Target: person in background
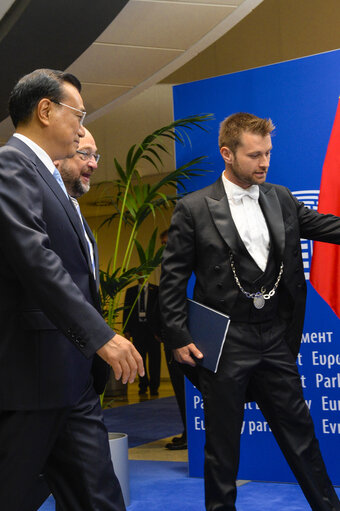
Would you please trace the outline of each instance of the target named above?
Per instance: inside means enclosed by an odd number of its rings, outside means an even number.
[[[0,510],[5,511],[22,511],[26,499],[42,472],[61,509],[76,511],[91,511],[96,510],[125,511],[121,489],[113,470],[108,441],[97,391],[102,390],[108,364],[112,366],[117,379],[132,382],[137,374],[144,375],[142,359],[131,343],[110,329],[101,315],[96,280],[83,225],[69,198],[60,175],[52,161],[74,157],[85,134],[83,123],[86,114],[81,94],[81,84],[73,74],[40,68],[21,78],[10,93],[9,110],[16,132],[6,145],[0,148],[0,248],[2,262],[0,272],[0,322],[1,330],[0,355]]]
[[[187,449],[187,439],[186,416],[185,393],[185,389],[184,374],[180,366],[173,356],[172,350],[164,344],[164,351],[167,365],[171,382],[173,388],[183,424],[183,430],[182,435],[173,437],[171,441],[164,446],[170,450],[180,450]],[[166,245],[168,237],[168,229],[159,234],[162,245]]]
[[[68,193],[73,198],[78,199],[90,190],[90,184],[91,177],[97,168],[100,156],[97,152],[97,147],[94,139],[89,130],[84,127],[85,136],[80,140],[78,148],[75,154],[72,158],[66,158],[62,160],[56,160],[54,163],[61,175]]]
[[[220,126],[219,145],[225,168],[218,180],[210,186],[185,196],[176,205],[163,258],[160,288],[160,302],[166,344],[173,349],[176,360],[191,369],[191,375],[198,382],[204,401],[206,443],[205,448],[205,491],[207,511],[235,511],[236,484],[239,462],[239,448],[245,401],[250,398],[257,402],[313,511],[340,511],[340,502],[328,476],[315,434],[313,422],[304,398],[296,361],[301,341],[305,307],[306,287],[301,250],[300,238],[304,238],[340,244],[340,218],[321,214],[304,206],[283,186],[265,183],[272,149],[271,134],[274,128],[271,120],[240,112],[227,117]],[[186,289],[192,271],[196,276],[194,300],[230,316],[231,321],[216,374],[195,363],[205,356],[198,349],[187,328]]]
[[[88,130],[84,128],[85,135],[81,140],[75,155],[71,158],[66,158],[62,160],[57,160],[53,163],[59,171],[65,185],[67,191],[83,226],[92,268],[96,283],[96,290],[99,299],[99,270],[97,245],[92,232],[85,219],[82,215],[80,209],[77,199],[86,193],[90,190],[90,180],[93,173],[96,169],[100,156],[97,152],[97,148],[93,137]]]
[[[127,339],[132,339],[135,347],[141,355],[145,366],[145,375],[139,377],[139,394],[142,398],[146,396],[149,388],[151,397],[157,397],[160,383],[161,354],[160,349],[160,317],[158,295],[158,286],[148,283],[144,283],[144,278],[140,278],[137,285],[129,287],[126,291],[124,303],[123,322],[125,326],[124,333]]]

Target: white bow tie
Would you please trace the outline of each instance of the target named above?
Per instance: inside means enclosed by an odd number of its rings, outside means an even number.
[[[253,185],[249,187],[249,188],[241,190],[233,190],[232,194],[232,198],[235,202],[240,201],[245,197],[247,196],[251,198],[252,199],[257,200],[259,197],[259,188],[257,185]]]

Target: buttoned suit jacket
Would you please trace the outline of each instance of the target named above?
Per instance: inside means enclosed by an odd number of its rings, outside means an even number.
[[[0,409],[15,410],[30,410],[49,409],[75,405],[88,384],[96,351],[114,335],[101,316],[97,284],[92,275],[87,245],[79,218],[74,207],[52,175],[32,150],[18,138],[12,137],[6,145],[0,149],[0,329]],[[108,367],[97,359],[96,370],[100,381]]]
[[[239,236],[232,218],[221,176],[216,182],[209,186],[186,196],[178,202],[173,215],[166,248],[163,257],[160,287],[160,302],[165,340],[170,348],[178,348],[193,342],[187,327],[186,294],[187,285],[190,275],[195,273],[194,299],[212,308],[230,315],[233,322],[233,308],[241,292],[236,285],[230,264],[230,250],[236,261],[245,261],[244,266],[238,266],[238,272],[241,282],[248,269],[246,262],[249,255]],[[282,260],[284,268],[279,290],[285,301],[285,316],[289,310],[286,340],[293,354],[297,356],[300,346],[305,312],[306,288],[302,258],[300,238],[304,238],[340,244],[340,218],[332,215],[323,215],[306,207],[296,199],[286,187],[267,183],[260,185],[259,202],[268,226],[278,267]],[[247,257],[239,258],[240,252]],[[189,377],[196,381],[189,371]]]
[[[138,306],[137,301],[134,307],[133,306],[137,298],[139,287],[140,286],[136,285],[128,288],[125,295],[124,305],[123,324],[128,319],[125,329],[125,331],[130,333],[133,337],[137,335],[141,325],[139,321]],[[159,287],[153,284],[148,284],[148,294],[146,310],[146,314],[147,324],[152,334],[160,336],[160,323],[159,300]]]

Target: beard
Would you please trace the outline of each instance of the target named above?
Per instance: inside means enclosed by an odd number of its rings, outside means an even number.
[[[81,181],[81,177],[77,179],[73,180],[72,184],[70,188],[72,193],[71,194],[73,197],[78,198],[80,197],[89,191],[90,187],[90,185],[89,184],[85,184]]]
[[[248,187],[252,185],[258,185],[262,180],[260,182],[255,173],[253,174],[245,172],[243,170],[237,160],[236,158],[233,164],[232,164],[230,168],[230,172],[234,178],[233,182],[237,184],[242,187],[245,185]],[[265,182],[265,177],[264,180]]]
[[[74,174],[71,167],[70,169],[67,164],[67,159],[59,169],[63,180],[67,190],[70,196],[77,198],[81,197],[83,195],[89,191],[90,187],[90,183],[82,183],[81,176],[77,177],[74,177]]]

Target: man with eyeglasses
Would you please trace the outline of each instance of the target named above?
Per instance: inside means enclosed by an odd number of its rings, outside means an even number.
[[[121,490],[113,469],[107,435],[97,392],[103,391],[108,364],[112,366],[117,379],[132,382],[137,374],[144,375],[142,359],[131,343],[111,330],[101,316],[98,292],[98,285],[81,219],[71,202],[54,161],[74,157],[85,134],[83,123],[85,115],[80,82],[72,74],[41,68],[21,78],[10,95],[9,110],[16,132],[6,145],[0,149],[0,332],[0,511],[23,511],[41,472],[62,510],[78,511],[126,511]]]
[[[78,149],[72,158],[66,158],[62,160],[56,160],[54,163],[61,175],[67,190],[70,196],[77,199],[90,190],[90,180],[93,173],[97,168],[100,156],[97,152],[97,149],[94,138],[88,130],[84,127],[85,133],[84,137],[80,141]]]
[[[90,256],[92,271],[97,284],[97,292],[99,288],[99,272],[97,246],[95,239],[90,228],[81,213],[79,204],[77,199],[90,190],[90,179],[92,174],[97,167],[100,156],[97,152],[97,148],[93,137],[88,130],[84,128],[85,136],[80,140],[78,149],[73,157],[54,161],[55,166],[59,171],[67,191],[80,219],[84,231],[84,235],[87,243],[89,256]]]

